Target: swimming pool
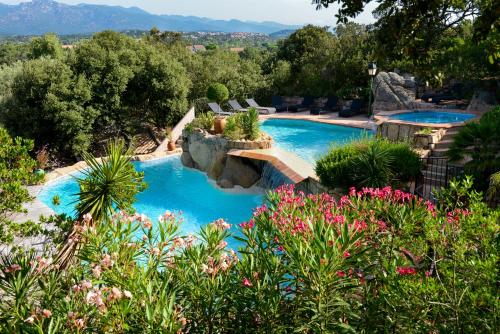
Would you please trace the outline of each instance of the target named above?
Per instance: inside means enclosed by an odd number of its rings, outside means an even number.
[[[466,121],[471,119],[475,117],[475,114],[459,113],[447,112],[425,111],[416,111],[414,112],[409,112],[397,114],[390,116],[391,119],[400,120],[409,122],[420,123],[431,123],[435,124],[440,123],[457,123]]]
[[[279,119],[270,119],[263,122],[260,129],[272,136],[276,146],[296,154],[305,160],[312,164],[322,155],[328,152],[331,145],[341,145],[362,137],[371,135],[369,132],[363,129],[323,123],[301,120]]]
[[[138,171],[144,171],[145,181],[149,187],[137,196],[137,201],[134,206],[138,213],[143,213],[154,221],[167,210],[173,211],[182,211],[183,222],[180,229],[185,233],[195,233],[199,231],[200,227],[218,218],[223,218],[234,226],[249,219],[252,214],[252,209],[262,204],[263,194],[257,191],[225,191],[219,188],[202,172],[184,167],[178,155],[163,159],[144,162],[133,162]],[[74,177],[68,176],[46,185],[38,196],[40,200],[59,214],[63,213],[72,214],[74,210],[75,193],[80,189]],[[55,195],[59,195],[61,203],[57,206],[52,203],[52,199]],[[230,245],[233,241],[228,241]]]

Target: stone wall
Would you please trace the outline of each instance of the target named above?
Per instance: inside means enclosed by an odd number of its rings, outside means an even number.
[[[413,140],[415,133],[423,129],[425,127],[417,125],[403,124],[389,122],[385,122],[377,126],[377,131],[378,135],[381,135],[389,139],[394,141],[399,140]]]
[[[229,188],[238,185],[248,188],[255,184],[260,178],[262,170],[262,164],[248,159],[230,156],[227,155],[228,151],[236,149],[241,150],[264,149],[272,148],[272,137],[263,134],[260,140],[254,141],[235,141],[229,140],[219,135],[214,135],[202,130],[195,130],[191,132],[184,131],[182,135],[182,146],[183,152],[181,156],[181,160],[184,165],[191,168],[195,168],[204,172],[211,178],[217,181],[218,185],[224,188]]]

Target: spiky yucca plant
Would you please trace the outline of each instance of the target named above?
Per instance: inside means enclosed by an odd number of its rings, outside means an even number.
[[[89,167],[78,180],[80,187],[80,192],[78,193],[79,201],[76,207],[79,219],[86,214],[90,214],[95,222],[106,221],[115,210],[130,210],[135,200],[136,194],[144,190],[147,186],[143,181],[143,173],[137,172],[131,162],[130,156],[130,152],[126,150],[122,141],[113,141],[108,146],[105,157],[100,160],[90,154],[84,155],[85,160]]]

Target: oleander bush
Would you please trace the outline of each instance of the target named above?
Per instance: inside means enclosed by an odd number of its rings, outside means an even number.
[[[331,188],[342,188],[346,189],[353,185],[360,187],[382,187],[388,184],[396,187],[400,187],[406,183],[413,180],[419,175],[421,167],[421,162],[419,156],[411,147],[409,143],[405,142],[392,142],[384,138],[379,137],[371,139],[362,139],[341,147],[334,147],[316,163],[316,172],[319,177],[322,184]]]
[[[500,210],[490,210],[473,196],[460,208],[444,210],[407,193],[389,187],[353,189],[338,201],[326,194],[307,196],[288,185],[269,194],[266,204],[255,210],[251,219],[241,224],[238,232],[221,219],[206,226],[195,236],[183,235],[179,228],[183,217],[179,213],[165,212],[154,225],[145,215],[117,212],[104,224],[96,224],[88,214],[77,225],[73,241],[81,244],[77,264],[62,270],[47,257],[20,253],[2,257],[0,269],[0,332],[86,333],[101,332],[224,333],[279,333],[386,332],[429,333],[496,332],[499,302],[497,297],[499,221]],[[228,249],[226,240],[233,235],[241,245],[238,252]]]

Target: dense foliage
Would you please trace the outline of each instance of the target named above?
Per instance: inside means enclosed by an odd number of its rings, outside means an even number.
[[[489,177],[496,172],[500,171],[500,105],[486,113],[477,121],[467,123],[454,138],[454,141],[448,153],[451,160],[455,161],[470,157],[470,161],[466,162],[465,167],[466,173],[475,177],[477,187],[481,190],[486,190],[489,185]]]
[[[444,332],[457,333],[465,331],[494,332],[499,308],[496,292],[498,253],[498,220],[500,212],[488,210],[483,204],[472,199],[468,207],[441,210],[409,194],[389,188],[353,190],[337,202],[326,194],[307,196],[286,186],[269,195],[267,204],[256,209],[252,219],[242,224],[239,232],[241,245],[239,256],[227,247],[225,239],[232,234],[231,226],[220,219],[204,227],[196,237],[180,235],[178,214],[167,212],[154,225],[146,216],[115,213],[108,224],[94,224],[88,215],[80,224],[78,237],[85,240],[78,254],[79,264],[62,271],[52,264],[50,258],[19,255],[5,256],[0,273],[0,291],[3,297],[0,303],[0,330],[10,332],[79,333],[116,331],[139,332],[239,333],[260,332],[287,333],[298,330],[302,332]]]
[[[388,184],[396,186],[402,186],[407,182],[414,180],[420,172],[421,164],[420,157],[411,147],[408,143],[402,142],[392,142],[386,139],[378,137],[374,139],[362,139],[341,147],[334,147],[323,157],[316,163],[316,172],[319,177],[322,184],[330,188],[346,188],[354,185],[355,186],[379,187]]]
[[[224,136],[230,139],[237,140],[242,139],[251,140],[255,140],[259,138],[260,134],[259,114],[256,108],[250,108],[245,112],[237,113],[231,116],[226,119],[226,124],[224,130]]]
[[[28,234],[36,232],[38,226],[32,222],[20,223],[12,220],[14,214],[24,212],[23,203],[33,200],[25,186],[37,181],[37,177],[32,173],[37,163],[28,155],[33,148],[33,142],[19,137],[11,138],[5,129],[0,127],[0,243],[8,243],[12,242],[14,237],[20,234]]]

